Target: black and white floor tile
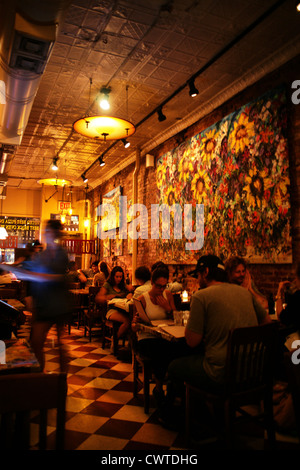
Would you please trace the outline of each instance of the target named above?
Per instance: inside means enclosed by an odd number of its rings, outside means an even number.
[[[144,413],[142,390],[137,398],[133,398],[133,374],[129,350],[125,356],[125,360],[118,360],[109,349],[102,349],[100,337],[94,336],[90,342],[84,337],[83,330],[73,327],[69,336],[66,330],[64,342],[68,358],[68,390],[66,406],[66,435],[65,450],[134,451],[178,452],[185,449],[184,428],[179,432],[166,429],[159,424],[157,411],[152,396],[149,415]],[[56,345],[56,333],[54,329],[49,332],[45,347],[46,371],[59,371],[58,351]],[[265,449],[267,445],[263,433],[247,429],[241,440],[241,449],[260,450]],[[279,445],[284,449],[295,449],[299,445],[297,437],[277,435]],[[26,323],[21,329],[18,336],[28,338],[30,331],[30,324]],[[221,448],[216,443],[201,447],[195,442],[195,449],[217,450]],[[48,431],[50,443],[51,436],[55,434],[55,415],[52,421],[50,415],[50,425]],[[35,437],[34,418],[32,423],[33,445]]]

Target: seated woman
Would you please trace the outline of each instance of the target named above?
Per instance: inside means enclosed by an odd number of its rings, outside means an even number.
[[[153,393],[159,405],[160,405],[164,395],[162,387],[169,363],[174,359],[190,353],[190,351],[184,339],[172,342],[162,338],[140,331],[138,326],[139,320],[138,313],[133,317],[132,326],[132,330],[137,332],[137,348],[140,353],[151,359],[156,386],[153,391]],[[172,318],[172,314],[175,307],[172,293],[166,289],[168,282],[169,272],[163,267],[159,267],[153,271],[151,278],[151,289],[139,297],[150,320],[163,320],[168,318]]]
[[[225,266],[228,279],[229,283],[234,283],[248,289],[251,293],[262,306],[266,309],[268,309],[268,302],[267,298],[260,293],[253,280],[248,269],[246,261],[242,258],[237,256],[233,256],[227,260]]]
[[[97,303],[105,303],[110,301],[113,299],[129,299],[132,297],[132,293],[130,291],[130,286],[125,285],[124,272],[121,266],[115,266],[112,270],[108,279],[103,285],[100,290],[95,299]],[[125,335],[128,330],[130,326],[130,320],[129,315],[126,311],[113,306],[113,303],[110,309],[108,304],[108,310],[105,318],[121,323],[118,332],[118,339]]]
[[[92,285],[95,287],[102,287],[107,280],[108,280],[110,272],[106,263],[107,262],[101,261],[103,262],[99,262],[98,267],[98,271],[94,276]]]
[[[288,327],[292,327],[293,330],[298,331],[300,330],[300,316],[299,312],[300,298],[300,263],[298,263],[296,270],[296,278],[293,283],[286,281],[280,282],[278,288],[277,295],[275,299],[276,303],[276,312],[281,323]]]

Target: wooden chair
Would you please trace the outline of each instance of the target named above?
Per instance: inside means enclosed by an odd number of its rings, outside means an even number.
[[[77,330],[84,322],[83,321],[84,311],[88,309],[88,304],[85,305],[84,300],[87,296],[80,293],[70,292],[71,299],[72,305],[72,311],[69,318],[68,323],[68,332],[70,335],[72,325],[77,323]],[[70,291],[80,289],[80,283],[69,283],[68,287]]]
[[[288,382],[288,386],[292,396],[292,401],[294,409],[294,412],[297,429],[299,441],[299,447],[300,445],[300,361],[299,363],[300,355],[300,349],[296,350],[298,351],[286,352],[284,355],[284,363]]]
[[[271,446],[275,447],[275,429],[273,415],[273,374],[278,344],[278,324],[268,324],[266,325],[242,328],[238,328],[230,332],[227,353],[225,375],[225,382],[223,390],[217,393],[212,393],[199,387],[186,383],[186,440],[188,446],[190,441],[193,409],[192,400],[193,395],[219,410],[223,408],[225,442],[229,448],[233,448],[234,438],[234,424],[237,419],[255,419],[267,429],[268,438]],[[261,405],[263,401],[263,411],[255,416],[246,412],[243,406],[254,404]],[[235,415],[237,410],[240,415]]]
[[[67,390],[67,381],[65,373],[26,373],[22,374],[12,374],[0,376],[0,450],[26,450],[30,449],[30,412],[39,410],[39,439],[38,446],[39,450],[47,450],[47,411],[50,409],[56,409],[56,431],[55,450],[64,450],[65,414],[65,405]]]
[[[105,349],[106,344],[112,344],[113,348],[113,353],[116,357],[118,355],[119,347],[119,342],[122,341],[123,347],[127,339],[130,339],[127,336],[121,339],[118,338],[118,331],[121,324],[117,321],[106,318],[107,308],[108,308],[106,303],[106,309],[103,313],[103,319],[102,342],[102,348]],[[129,313],[129,317],[132,317],[132,305],[130,305],[128,315]]]
[[[106,308],[101,305],[96,303],[95,299],[100,289],[100,287],[89,286],[88,304],[88,308],[84,312],[84,337],[88,333],[89,340],[91,343],[93,327],[97,326],[102,332],[103,324],[103,314],[102,310]]]
[[[143,390],[144,407],[144,411],[147,415],[149,413],[150,403],[150,384],[153,383],[152,377],[153,373],[151,364],[151,360],[147,357],[138,352],[137,345],[137,338],[136,333],[132,331],[130,337],[132,356],[133,380],[133,396],[136,398],[138,395],[139,389],[139,385]]]
[[[17,299],[18,297],[18,288],[5,286],[0,288],[0,299],[4,300],[9,299]]]

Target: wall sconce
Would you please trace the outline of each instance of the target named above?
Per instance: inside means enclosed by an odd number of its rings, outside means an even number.
[[[150,154],[146,154],[146,168],[153,167],[154,167],[154,156]]]

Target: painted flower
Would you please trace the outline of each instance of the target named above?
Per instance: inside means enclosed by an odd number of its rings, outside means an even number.
[[[223,236],[220,236],[219,241],[219,245],[220,247],[224,246],[225,242],[225,240]]]
[[[200,153],[200,157],[202,162],[207,163],[212,159],[217,143],[216,137],[217,132],[216,128],[209,130],[204,136],[201,141]]]
[[[247,202],[249,203],[251,207],[255,208],[257,207],[261,209],[264,205],[265,207],[267,202],[264,198],[265,190],[269,189],[272,185],[271,179],[267,177],[268,172],[265,170],[259,171],[255,168],[249,170],[249,174],[245,179],[246,185],[243,189],[246,193]]]
[[[251,138],[255,136],[254,129],[254,123],[249,121],[248,117],[245,113],[241,113],[241,114],[237,122],[234,123],[234,128],[232,133],[230,137],[231,143],[231,147],[235,149],[235,153],[243,152],[246,146],[249,146]]]
[[[257,211],[254,211],[252,215],[252,220],[254,224],[257,224],[259,221],[259,215]]]
[[[173,185],[170,185],[167,190],[164,196],[164,204],[171,206],[176,203],[176,199],[177,199],[176,195],[179,193]]]
[[[191,189],[194,197],[197,202],[199,203],[203,202],[208,199],[208,197],[210,186],[210,180],[208,175],[205,170],[200,170],[199,172],[195,174],[191,184]]]
[[[235,235],[238,236],[241,234],[241,230],[242,231],[240,226],[237,226],[236,229]]]
[[[188,151],[185,151],[183,157],[180,161],[178,166],[179,178],[180,180],[185,182],[186,183],[188,179],[189,179],[193,172],[193,160],[195,159],[190,156]]]
[[[277,184],[276,184],[274,192],[273,200],[277,207],[279,207],[289,205],[288,202],[288,194],[289,178],[286,176],[282,176]]]

